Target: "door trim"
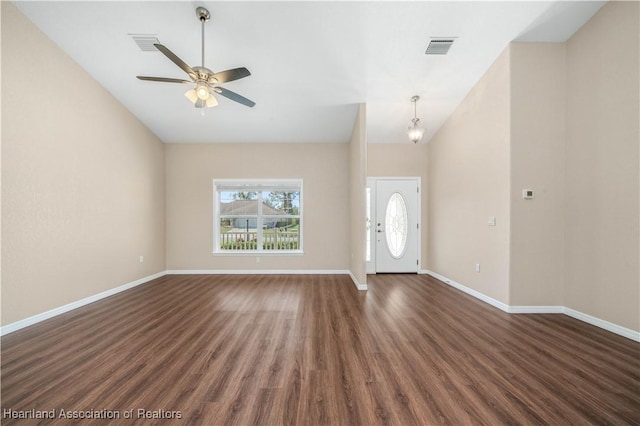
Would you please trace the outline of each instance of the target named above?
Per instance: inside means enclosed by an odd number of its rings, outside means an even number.
[[[421,238],[422,232],[422,221],[421,210],[422,196],[421,177],[411,176],[405,177],[396,176],[392,177],[367,177],[366,183],[366,187],[370,189],[370,205],[369,207],[371,216],[370,220],[370,224],[377,223],[376,212],[376,185],[379,180],[384,180],[388,181],[397,180],[412,180],[416,181],[418,190],[417,199],[417,221],[418,225],[417,234],[417,255],[418,259],[417,271],[421,271],[421,248],[422,242]],[[376,274],[376,245],[374,241],[375,236],[374,227],[370,226],[368,231],[370,248],[370,260],[366,262],[366,274]]]

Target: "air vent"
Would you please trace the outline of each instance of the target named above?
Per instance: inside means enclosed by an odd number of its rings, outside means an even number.
[[[129,34],[141,50],[147,52],[159,52],[154,45],[155,43],[159,43],[159,40],[157,39],[157,35],[153,34]]]
[[[426,55],[446,55],[454,41],[455,41],[455,37],[450,37],[446,38],[432,38],[425,52]]]

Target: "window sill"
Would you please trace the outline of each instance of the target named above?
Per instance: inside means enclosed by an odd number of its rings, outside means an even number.
[[[235,251],[222,251],[218,250],[211,253],[215,256],[232,256],[230,257],[239,256],[243,257],[260,256],[301,256],[305,253],[301,250],[284,250],[275,252],[273,251],[259,251],[255,250],[249,251],[243,251],[239,250]]]

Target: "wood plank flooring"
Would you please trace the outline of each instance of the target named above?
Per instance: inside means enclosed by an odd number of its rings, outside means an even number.
[[[597,424],[608,425],[640,424],[640,344],[562,315],[509,315],[424,275],[379,275],[370,277],[369,292],[357,292],[348,276],[236,275],[202,276],[168,276],[3,337],[1,358],[2,424],[92,424],[315,425],[338,425]],[[55,420],[22,420],[8,418],[25,410],[54,411]],[[120,415],[114,422],[101,419],[60,419],[60,409],[71,415]],[[173,418],[145,419],[150,415]]]

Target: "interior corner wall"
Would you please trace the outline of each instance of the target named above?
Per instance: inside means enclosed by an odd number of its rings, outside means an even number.
[[[349,185],[349,148],[347,143],[308,143],[186,144],[165,144],[166,168],[167,270],[338,270],[345,271],[349,269]],[[247,179],[278,179],[303,178],[303,255],[261,255],[259,264],[255,255],[213,255],[213,179]]]
[[[511,117],[511,152],[510,263],[510,304],[518,306],[563,306],[564,267],[564,189],[565,101],[565,43],[512,43],[510,47]],[[534,191],[534,199],[523,199],[522,192],[526,188]]]
[[[413,144],[408,140],[404,143],[368,143],[367,148],[367,173],[369,177],[421,177],[421,230],[420,234],[421,248],[421,266],[427,265],[428,217],[428,175],[427,160],[428,144],[424,143]]]
[[[366,267],[366,193],[367,159],[366,112],[366,104],[360,104],[349,145],[350,173],[350,271],[358,282],[357,284],[363,286],[367,284]]]
[[[613,1],[608,3],[566,42],[567,87],[566,124],[566,209],[565,213],[566,279],[564,296],[567,307],[637,331],[640,330],[639,219],[639,142],[640,138],[639,123],[640,110],[639,66],[640,2]]]
[[[429,238],[428,269],[512,306],[559,306],[636,331],[640,330],[640,82],[639,2],[608,2],[564,44],[512,43],[475,87],[429,144]],[[499,228],[502,214],[509,229],[493,241],[481,230],[486,215],[496,216]],[[482,248],[498,262],[497,288],[482,281],[486,263],[481,258]],[[534,200],[522,200],[522,189],[534,189]],[[478,276],[470,272],[474,259],[483,266]],[[487,155],[479,148],[497,146],[501,151]],[[508,154],[510,164],[505,167],[503,154]],[[505,238],[511,242],[506,251],[503,244]]]
[[[509,97],[509,47],[503,52],[475,86],[428,144],[428,226],[427,269],[457,282],[505,304],[509,304],[510,160]],[[488,226],[489,217],[496,217],[496,226]],[[480,264],[480,272],[476,272],[475,264]]]
[[[2,324],[6,325],[120,286],[165,270],[164,171],[164,150],[161,142],[123,106],[37,28],[9,2],[1,2],[2,70]]]

